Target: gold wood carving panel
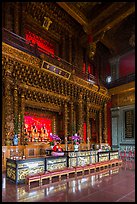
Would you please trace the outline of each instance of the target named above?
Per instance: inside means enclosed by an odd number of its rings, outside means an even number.
[[[100,108],[101,110],[101,106],[96,104],[92,104],[92,102],[89,106],[90,108],[98,111]]]
[[[26,53],[10,46],[11,45],[7,45],[7,44],[2,42],[2,54],[4,54],[8,56],[17,60],[18,61],[22,61],[20,62],[27,63],[29,65],[34,65],[32,66],[40,67],[41,65],[41,61],[37,58]]]
[[[124,92],[126,93],[119,94],[112,96],[112,107],[122,106],[135,104],[135,92],[133,91],[129,91],[131,92]]]
[[[109,94],[113,95],[122,93],[130,91],[134,91],[135,89],[135,82],[131,82],[127,84],[126,84],[113,88],[112,87],[109,91]]]
[[[20,87],[24,89],[28,89],[28,90],[40,93],[47,95],[49,95],[55,98],[56,97],[63,100],[67,100],[70,101],[70,98],[66,96],[63,96],[59,94],[48,91],[43,90],[39,88],[34,87],[22,84],[20,84]]]
[[[25,103],[27,106],[36,107],[40,108],[44,108],[48,110],[59,112],[61,111],[61,108],[53,104],[49,103],[45,103],[35,102],[30,100],[26,100]]]
[[[104,97],[103,101],[104,99],[104,101],[108,100],[106,101],[110,100],[110,96],[107,92],[107,91],[104,87],[100,87],[94,84],[90,84],[90,83],[84,80],[79,78],[80,77],[73,76],[73,81],[76,81],[73,83],[76,83],[80,86],[82,86],[82,88],[86,88],[87,91],[87,88],[90,92],[91,90],[91,93],[95,93],[100,97]]]

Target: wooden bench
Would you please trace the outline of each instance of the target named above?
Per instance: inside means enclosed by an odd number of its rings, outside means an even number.
[[[96,172],[96,168],[95,163],[94,164],[90,164],[88,165],[89,167],[89,173],[91,173],[93,172],[91,171]]]
[[[49,185],[51,182],[51,176],[50,172],[47,172],[46,170],[46,172],[40,175],[40,185],[43,185],[43,181],[47,180],[46,181],[48,180]]]
[[[73,172],[75,175],[75,168],[67,167],[66,168],[58,170],[59,171],[50,172],[51,174],[51,179],[53,182],[53,178],[58,176],[59,180],[59,181],[64,180],[62,179],[64,175],[66,175],[66,179],[70,178],[70,176]]]
[[[63,180],[63,176],[66,175],[66,179],[70,178],[73,173],[75,177],[76,176],[79,176],[79,173],[81,173],[80,175],[84,176],[86,171],[88,171],[88,174],[92,173],[92,171],[96,172],[98,168],[98,170],[102,170],[107,168],[110,167],[122,165],[122,160],[120,159],[115,159],[107,161],[91,164],[89,164],[84,166],[68,167],[54,171],[47,171],[43,173],[39,173],[34,175],[26,176],[26,182],[29,186],[30,188],[30,184],[33,182],[38,181],[39,185],[39,186],[43,185],[43,181],[48,180],[48,182],[49,184],[54,181],[55,177],[59,178],[55,181],[59,181]]]
[[[79,173],[82,173],[82,177],[84,175],[84,171],[83,166],[76,166],[75,169],[75,175],[78,176],[79,176]]]
[[[75,177],[75,168],[73,167],[68,167],[68,175],[70,179],[71,177],[71,176],[73,173]]]
[[[83,174],[84,176],[87,171],[89,175],[90,172],[90,168],[89,165],[85,165],[84,167],[83,165]]]
[[[114,166],[118,166],[122,165],[122,159],[112,159],[114,160],[110,160],[110,164],[112,168]]]
[[[34,174],[36,175],[32,175],[26,176],[26,182],[29,186],[30,188],[30,184],[33,182],[38,181],[40,186],[41,179],[40,174]]]

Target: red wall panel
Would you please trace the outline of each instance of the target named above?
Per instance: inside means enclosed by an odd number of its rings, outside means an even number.
[[[46,51],[54,55],[55,49],[53,45],[40,37],[31,32],[26,30],[25,32],[25,36],[26,40],[30,41],[34,44],[37,44],[39,48],[41,48]]]
[[[31,132],[31,126],[34,125],[35,125],[38,131],[40,131],[40,130],[45,124],[49,138],[50,140],[50,133],[52,132],[51,128],[52,130],[51,125],[51,119],[47,118],[44,118],[32,116],[27,115],[29,116],[24,116],[24,120],[25,124],[29,127],[27,128],[29,132],[30,130]]]
[[[135,72],[135,53],[133,52],[134,53],[130,53],[120,58],[119,65],[119,78],[126,76]]]

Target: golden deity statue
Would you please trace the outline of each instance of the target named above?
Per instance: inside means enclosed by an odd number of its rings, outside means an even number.
[[[37,142],[39,137],[39,133],[37,128],[35,124],[35,122],[31,127],[31,132],[32,142],[36,141]]]
[[[47,142],[49,140],[48,135],[47,129],[45,125],[45,123],[41,128],[41,132],[40,136],[42,141],[46,141]]]

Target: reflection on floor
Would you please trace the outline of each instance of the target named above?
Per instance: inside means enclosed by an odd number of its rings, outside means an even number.
[[[97,173],[95,173],[81,177],[73,178],[59,182],[54,183],[49,185],[50,184],[40,187],[35,187],[30,189],[24,184],[17,185],[6,179],[4,172],[2,178],[2,202],[135,202],[135,164],[134,160],[129,162],[123,162],[122,167],[114,167],[110,169],[103,170]]]

